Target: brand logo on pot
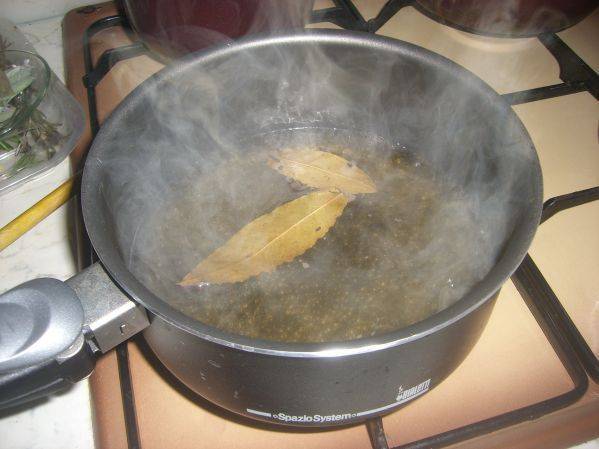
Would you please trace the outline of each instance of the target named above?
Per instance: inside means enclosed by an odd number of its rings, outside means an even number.
[[[320,423],[335,422],[347,420],[359,415],[356,413],[348,413],[334,414],[322,415],[318,414],[312,415],[292,415],[282,412],[273,414],[269,414],[271,418],[281,421],[286,422],[309,423]],[[252,412],[249,408],[248,411]]]
[[[409,400],[424,393],[429,390],[431,379],[427,379],[427,380],[421,383],[406,390],[403,389],[403,386],[400,386],[398,390],[398,394],[396,398],[397,404],[400,404]]]
[[[322,414],[307,414],[295,415],[284,412],[276,412],[272,413],[246,408],[247,412],[251,414],[265,417],[285,422],[302,423],[318,423],[337,422],[381,412],[406,402],[423,394],[430,389],[431,379],[428,379],[408,389],[404,389],[403,386],[399,386],[396,402],[378,408],[352,413]]]

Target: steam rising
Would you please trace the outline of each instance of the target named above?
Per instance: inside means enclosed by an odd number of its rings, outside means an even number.
[[[226,48],[202,60],[187,59],[136,100],[122,122],[102,135],[111,157],[102,160],[106,178],[103,188],[124,263],[149,289],[184,312],[227,330],[255,337],[300,341],[358,338],[384,332],[413,323],[454,303],[485,277],[501,255],[507,241],[536,193],[529,177],[534,154],[510,110],[485,93],[478,81],[453,71],[453,67],[420,57],[412,47],[400,54],[389,43],[377,42],[376,48],[361,41],[342,42],[330,39],[331,34],[319,33],[320,44],[294,38],[277,43]],[[351,257],[358,257],[353,265],[339,264],[340,246],[317,243],[313,253],[245,286],[235,285],[218,293],[220,299],[207,311],[204,301],[207,290],[184,290],[175,284],[200,261],[248,222],[302,193],[263,163],[270,151],[295,145],[328,149],[357,160],[379,186],[393,186],[396,196],[376,200],[369,212],[377,221],[378,235],[352,232]],[[323,289],[320,298],[303,298],[302,286],[350,278],[365,285],[382,273],[386,276],[377,291],[383,296],[387,284],[407,295],[368,304],[359,289],[343,296],[341,307],[329,300],[341,290]],[[282,303],[275,290],[283,279],[296,284],[298,297],[294,304]],[[368,266],[358,256],[375,251],[380,262]],[[351,223],[338,222],[333,232],[343,233]],[[356,210],[370,206],[357,197]]]

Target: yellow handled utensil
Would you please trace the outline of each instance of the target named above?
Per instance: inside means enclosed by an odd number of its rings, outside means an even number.
[[[62,205],[66,203],[76,192],[75,186],[81,174],[77,173],[72,177],[43,198],[10,222],[0,229],[0,251],[3,250],[27,232]]]

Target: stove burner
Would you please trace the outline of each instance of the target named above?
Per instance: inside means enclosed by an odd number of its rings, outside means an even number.
[[[526,421],[535,419],[574,403],[582,397],[588,388],[588,380],[585,370],[592,379],[599,382],[599,362],[531,257],[527,255],[512,277],[513,282],[572,380],[574,388],[550,399],[398,447],[392,449],[423,448],[433,448],[446,446]],[[599,76],[555,34],[545,34],[537,37],[551,53],[559,64],[562,83],[503,95],[509,104],[514,105],[586,91],[599,100]],[[123,26],[124,18],[117,15],[103,18],[93,23],[84,34],[84,52],[85,74],[83,82],[87,90],[90,124],[93,137],[99,131],[99,125],[95,91],[95,87],[117,62],[148,53],[142,42],[107,50],[102,54],[94,66],[92,59],[90,43],[92,37],[101,30],[115,26]],[[310,22],[331,22],[343,28],[358,31],[376,32],[403,7],[413,4],[413,0],[389,0],[374,19],[365,21],[351,0],[334,0],[335,7],[314,11]],[[123,344],[117,348],[117,357],[122,389],[122,398],[126,424],[128,445],[130,449],[141,447],[136,418],[131,379],[129,370],[127,345]],[[563,210],[599,200],[599,186],[553,198],[544,203],[542,222]],[[373,449],[388,449],[381,416],[365,422]],[[88,256],[86,261],[96,261],[88,239],[83,239]]]
[[[509,103],[513,105],[571,94],[584,91],[588,91],[592,95],[599,100],[599,76],[571,49],[555,34],[542,34],[537,37],[542,44],[548,49],[558,62],[560,70],[559,76],[563,83],[502,95]]]

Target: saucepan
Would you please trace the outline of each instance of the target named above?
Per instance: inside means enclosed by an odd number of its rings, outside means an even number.
[[[458,29],[479,34],[502,37],[527,37],[536,36],[543,33],[555,33],[575,25],[589,15],[598,5],[594,0],[516,0],[508,2],[497,0],[474,1],[470,0],[418,0],[413,5],[423,13],[435,20]]]
[[[483,331],[500,289],[525,256],[539,222],[542,203],[542,179],[537,155],[529,136],[510,106],[482,80],[447,59],[406,42],[346,31],[318,30],[270,36],[256,36],[188,55],[142,83],[116,109],[101,128],[88,154],[81,184],[81,198],[86,229],[100,261],[69,280],[35,279],[0,296],[0,406],[7,407],[44,395],[90,374],[96,357],[140,332],[152,351],[179,380],[206,399],[241,415],[273,423],[308,426],[348,424],[393,411],[438,386],[465,358]]]
[[[230,42],[247,34],[273,32],[279,30],[301,29],[308,23],[314,0],[204,0],[200,1],[176,0],[165,1],[161,0],[123,0],[119,4],[131,27],[140,39],[161,58],[171,59],[221,42]]]

